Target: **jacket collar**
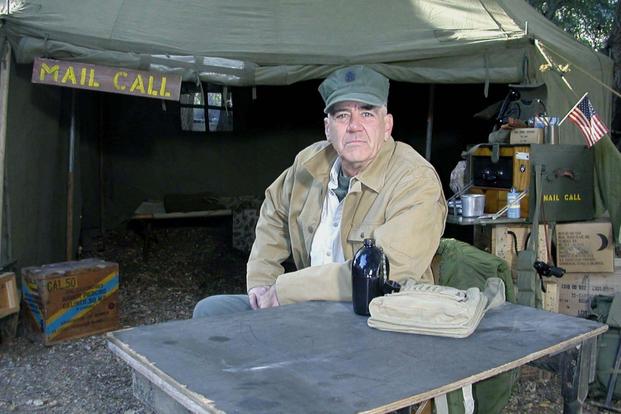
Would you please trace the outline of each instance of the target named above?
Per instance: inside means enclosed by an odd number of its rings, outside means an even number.
[[[326,179],[329,175],[334,162],[338,156],[338,155],[330,143],[327,143],[327,145],[303,163],[304,166],[313,177],[318,180]]]
[[[363,184],[377,193],[384,185],[387,168],[395,148],[396,144],[393,138],[389,137],[387,141],[382,146],[377,156],[370,165],[355,177]]]
[[[384,184],[387,167],[390,160],[395,149],[396,144],[393,138],[391,136],[382,146],[377,156],[369,166],[354,178],[377,193]],[[328,144],[304,163],[304,166],[315,179],[327,179],[329,175],[334,162],[338,156],[331,144]]]

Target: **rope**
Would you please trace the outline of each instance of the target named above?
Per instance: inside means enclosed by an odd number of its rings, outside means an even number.
[[[613,89],[591,74],[589,72],[553,50],[545,48],[545,49],[560,58],[564,60],[569,64],[573,66],[595,82],[609,91],[621,99],[621,94]],[[552,64],[548,57],[542,49],[540,40],[535,40],[535,44],[537,48],[548,63],[558,71],[561,72],[557,65]],[[561,77],[573,92],[573,90],[564,77],[565,76],[561,73]]]
[[[535,45],[537,49],[549,65],[557,71],[560,75],[561,79],[566,85],[571,92],[577,97],[577,95],[573,88],[569,83],[560,69],[558,69],[557,65],[554,65],[549,58],[545,53],[542,48],[539,41],[535,38]]]

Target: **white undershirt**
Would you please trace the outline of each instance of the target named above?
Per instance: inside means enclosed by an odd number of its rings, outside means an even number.
[[[341,164],[340,158],[337,158],[332,167],[328,184],[328,190],[323,205],[320,223],[314,236],[310,252],[311,262],[311,266],[333,263],[344,263],[345,261],[340,235],[342,211],[345,198],[340,201],[334,191],[338,186],[338,177]]]

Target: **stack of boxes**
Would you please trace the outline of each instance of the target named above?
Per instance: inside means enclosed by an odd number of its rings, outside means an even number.
[[[543,294],[543,309],[574,316],[584,317],[589,314],[591,298],[596,295],[613,295],[621,290],[621,258],[614,257],[614,242],[611,222],[596,220],[588,221],[556,224],[556,246],[554,251],[551,242],[553,235],[551,226],[539,225],[538,260],[551,264],[549,256],[556,253],[556,266],[566,269],[566,273],[562,278],[550,277],[543,277],[543,282],[546,290]],[[476,226],[474,245],[505,260],[511,269],[515,279],[516,251],[524,250],[532,227],[530,224]]]
[[[621,290],[620,263],[615,267],[612,227],[609,222],[595,220],[593,151],[578,145],[555,145],[541,144],[543,131],[539,129],[513,130],[511,137],[511,145],[502,145],[496,150],[488,145],[481,145],[472,152],[470,159],[473,190],[486,193],[486,213],[494,213],[507,204],[507,193],[511,188],[529,192],[520,204],[522,221],[533,223],[535,211],[539,210],[539,223],[556,223],[556,234],[552,234],[552,227],[539,226],[538,260],[548,263],[554,262],[549,256],[556,253],[555,265],[566,269],[567,273],[563,278],[542,278],[546,291],[543,296],[544,309],[576,316],[587,316],[591,297],[597,294],[611,295]],[[516,252],[526,249],[525,236],[530,233],[531,224],[522,224],[516,219],[516,223],[502,224],[491,223],[475,230],[474,245],[506,260],[511,265],[515,263]],[[544,240],[557,242],[555,252]]]
[[[559,290],[559,312],[574,316],[585,317],[589,315],[591,298],[596,295],[613,295],[621,290],[621,259],[614,257],[614,242],[611,223],[603,221],[591,221],[560,224],[556,225],[557,255],[557,264],[568,272],[560,279],[556,280]]]

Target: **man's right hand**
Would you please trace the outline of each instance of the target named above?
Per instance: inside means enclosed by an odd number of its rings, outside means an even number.
[[[279,306],[278,300],[276,294],[275,286],[261,286],[253,288],[248,291],[250,305],[253,310],[270,307]]]

